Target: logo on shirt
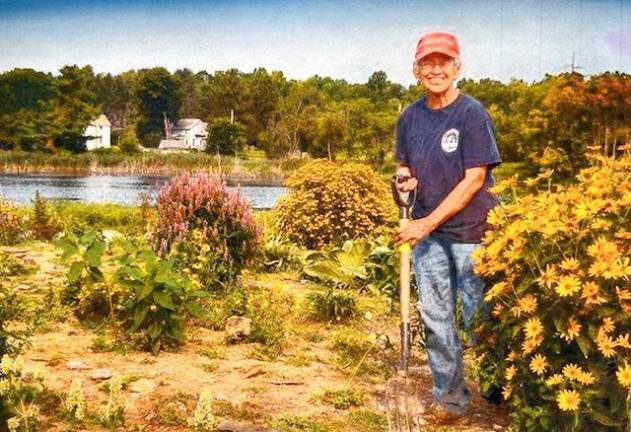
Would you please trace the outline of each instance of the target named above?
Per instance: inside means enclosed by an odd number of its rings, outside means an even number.
[[[453,128],[446,131],[443,135],[441,141],[441,145],[442,149],[446,152],[452,152],[456,150],[458,146],[459,138],[459,130]]]

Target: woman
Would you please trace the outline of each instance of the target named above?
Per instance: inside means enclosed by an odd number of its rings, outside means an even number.
[[[494,181],[490,171],[501,162],[495,139],[494,125],[484,107],[474,98],[460,93],[453,84],[461,72],[460,49],[457,39],[452,33],[434,32],[422,36],[417,46],[413,72],[427,90],[427,94],[403,110],[397,124],[396,158],[399,164],[395,173],[399,176],[398,188],[404,192],[417,188],[417,199],[414,206],[413,220],[398,232],[397,244],[408,242],[414,246],[413,255],[414,268],[422,307],[421,316],[427,332],[426,346],[434,381],[433,392],[434,412],[438,421],[465,415],[472,395],[464,379],[461,342],[457,332],[455,316],[457,294],[463,299],[465,328],[469,331],[473,317],[482,305],[484,283],[474,272],[470,254],[480,246],[482,238],[488,227],[486,220],[488,211],[496,205],[496,198],[488,191]]]

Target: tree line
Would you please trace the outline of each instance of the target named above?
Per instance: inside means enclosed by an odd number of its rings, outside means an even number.
[[[95,74],[91,66],[68,65],[61,68],[57,74],[39,72],[32,69],[16,69],[0,74],[0,148],[7,150],[46,151],[65,149],[76,152],[85,150],[84,131],[90,120],[104,112],[112,124],[112,142],[124,149],[132,150],[137,142],[146,147],[157,147],[164,132],[164,116],[173,121],[182,118],[199,118],[209,123],[209,152],[232,153],[241,142],[259,148],[272,158],[306,151],[315,157],[364,159],[378,166],[392,152],[395,124],[400,111],[423,94],[423,89],[419,84],[406,87],[391,81],[383,71],[374,72],[365,83],[350,83],[345,80],[316,76],[303,80],[288,79],[282,72],[259,68],[249,73],[233,69],[212,73],[182,69],[172,73],[161,67],[129,71],[115,75],[107,73]],[[554,165],[572,172],[584,165],[587,146],[596,145],[605,153],[612,154],[622,144],[628,141],[631,122],[631,75],[609,72],[587,78],[574,72],[548,76],[533,84],[518,79],[505,83],[490,79],[459,81],[458,86],[462,91],[475,97],[486,106],[495,123],[500,150],[505,161],[530,161],[542,166]]]

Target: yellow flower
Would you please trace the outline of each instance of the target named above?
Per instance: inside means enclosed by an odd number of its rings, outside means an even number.
[[[580,265],[579,261],[575,258],[568,258],[563,260],[560,264],[561,269],[568,271],[574,271],[579,269]]]
[[[564,379],[563,375],[559,374],[555,374],[551,376],[545,381],[546,386],[550,387],[556,385],[563,383]]]
[[[502,395],[504,399],[504,400],[508,400],[512,392],[512,387],[510,386],[505,386],[503,390],[502,391]]]
[[[586,385],[590,385],[594,383],[595,379],[593,375],[589,372],[582,372],[577,376],[576,381],[577,381],[582,384]]]
[[[530,363],[530,370],[538,375],[543,375],[548,364],[546,359],[543,355],[539,354],[536,354],[532,359]]]
[[[603,320],[601,328],[604,333],[607,334],[613,332],[615,329],[615,324],[612,318],[610,317],[605,317]]]
[[[580,323],[573,317],[569,319],[566,333],[562,333],[561,336],[564,339],[569,342],[578,336],[582,327]]]
[[[569,276],[564,276],[560,278],[555,289],[555,290],[559,296],[564,297],[572,295],[581,289],[581,281],[576,277],[571,275]]]
[[[577,410],[581,400],[579,394],[574,390],[563,390],[558,393],[557,398],[557,402],[560,409],[566,411],[570,411]]]
[[[540,335],[543,331],[543,325],[538,317],[533,317],[526,322],[524,326],[524,332],[527,339],[533,339]]]
[[[555,267],[548,264],[545,270],[540,276],[537,280],[540,284],[546,287],[550,288],[552,284],[552,283],[556,278],[557,276]]]
[[[510,352],[506,358],[506,360],[510,362],[514,362],[516,360],[517,356],[515,352],[514,351],[510,351]]]
[[[615,341],[610,337],[606,335],[599,335],[596,341],[599,350],[603,355],[606,358],[612,357],[615,353],[615,349],[616,345]]]
[[[627,389],[631,390],[631,367],[629,364],[625,363],[624,367],[620,366],[619,367],[617,373],[616,373],[618,381],[622,386],[627,388]]]
[[[601,304],[607,301],[606,298],[599,295],[600,291],[599,285],[592,281],[583,284],[581,298],[584,299],[587,305],[593,305],[591,304],[597,305]]]
[[[543,337],[536,337],[538,338],[529,339],[525,340],[522,344],[522,350],[524,355],[528,355],[529,354],[542,343],[543,339]]]
[[[631,349],[631,344],[629,340],[630,335],[627,333],[623,335],[619,335],[616,341],[616,346],[618,346],[627,349]]]
[[[521,298],[518,302],[518,306],[521,311],[525,313],[530,313],[534,312],[537,308],[537,300],[535,296],[531,294],[529,294]]]
[[[580,377],[583,372],[581,368],[575,364],[571,363],[564,366],[563,371],[563,375],[567,378],[572,380],[576,380]]]
[[[496,318],[498,318],[501,314],[504,308],[504,305],[500,303],[497,303],[494,307],[492,312],[492,316]]]
[[[507,381],[511,381],[515,375],[517,371],[516,367],[513,365],[512,365],[506,369],[505,373],[505,377]]]
[[[484,300],[487,302],[489,302],[495,298],[495,297],[508,292],[510,288],[508,284],[505,282],[499,282],[491,287],[487,292],[485,295]]]

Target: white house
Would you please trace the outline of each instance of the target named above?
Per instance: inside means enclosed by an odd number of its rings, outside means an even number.
[[[109,148],[111,144],[110,140],[111,132],[111,124],[105,115],[101,114],[99,117],[91,121],[84,132],[84,136],[89,137],[86,143],[87,150],[92,150],[98,148]]]
[[[159,147],[162,150],[188,150],[190,149],[205,150],[207,141],[207,124],[199,119],[180,119],[176,124],[172,126],[167,123],[166,132],[166,138],[161,140]]]

